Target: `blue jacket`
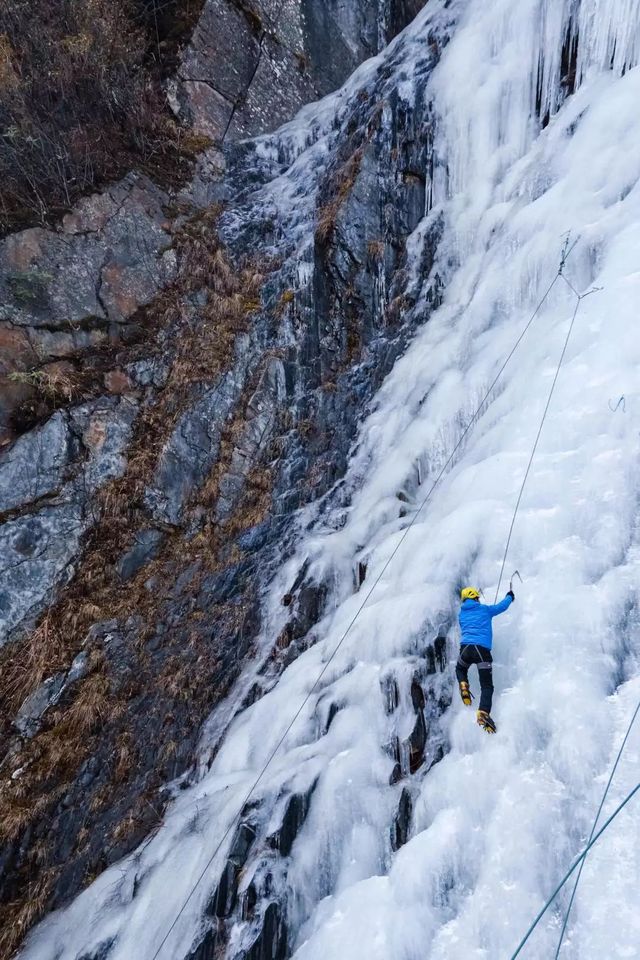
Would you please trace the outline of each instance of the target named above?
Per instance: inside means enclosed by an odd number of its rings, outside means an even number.
[[[459,621],[462,634],[461,644],[474,644],[488,649],[492,648],[492,618],[506,611],[512,602],[512,598],[507,595],[501,602],[495,605],[486,605],[474,600],[468,599],[463,602],[459,615]]]

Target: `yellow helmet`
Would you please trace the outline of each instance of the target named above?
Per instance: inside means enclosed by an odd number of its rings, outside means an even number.
[[[478,589],[474,587],[467,587],[462,589],[460,594],[462,602],[468,599],[479,600],[480,596],[480,593]]]

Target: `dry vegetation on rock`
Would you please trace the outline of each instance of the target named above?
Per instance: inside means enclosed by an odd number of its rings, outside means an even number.
[[[66,670],[83,645],[89,659],[87,673],[49,713],[40,732],[3,765],[0,782],[0,845],[23,844],[18,881],[0,897],[0,955],[8,956],[51,903],[51,893],[64,865],[56,859],[41,825],[55,823],[63,800],[68,795],[85,760],[100,753],[108,759],[109,783],[86,794],[86,817],[71,850],[70,858],[82,858],[89,835],[100,835],[100,817],[110,808],[121,814],[99,856],[86,857],[85,885],[105,868],[114,850],[121,856],[145,835],[161,817],[158,786],[175,774],[177,749],[186,732],[174,718],[187,715],[189,727],[195,731],[232,679],[221,666],[212,625],[220,624],[220,633],[240,634],[251,600],[249,583],[238,602],[209,609],[206,615],[194,604],[204,578],[237,563],[240,555],[233,536],[264,519],[271,505],[271,479],[268,466],[253,469],[235,511],[223,525],[210,520],[191,539],[180,529],[167,530],[161,554],[124,586],[115,566],[136,531],[150,523],[142,499],[164,444],[199,385],[213,382],[232,363],[236,337],[247,329],[259,304],[264,275],[253,263],[231,265],[218,241],[215,228],[218,211],[213,209],[186,220],[174,237],[180,265],[177,282],[145,310],[148,341],[135,348],[167,358],[167,343],[173,345],[168,379],[153,401],[143,406],[129,451],[126,475],[108,484],[99,495],[100,520],[89,537],[77,574],[28,639],[8,645],[0,654],[0,702],[3,737],[11,738],[11,720],[26,697],[54,672]],[[126,650],[132,666],[125,682],[115,685],[100,640],[85,642],[94,623],[113,620],[123,623],[135,619],[134,638]],[[187,614],[184,631],[163,638],[159,657],[149,653],[146,643],[155,634],[179,573],[190,567],[194,578],[181,588]],[[211,517],[219,476],[232,455],[234,438],[248,398],[251,383],[234,420],[229,423],[222,440],[221,459],[190,506],[205,505]],[[136,775],[146,785],[133,799],[126,788]],[[151,769],[140,764],[140,753],[155,756]],[[196,313],[191,306],[195,295],[207,293]],[[144,742],[145,730],[154,743]]]
[[[205,144],[179,127],[167,105],[163,81],[175,66],[177,51],[189,36],[202,7],[202,0],[15,0],[0,7],[0,233],[47,220],[70,208],[77,197],[117,178],[133,167],[144,170],[159,183],[180,180],[190,168],[189,157]]]

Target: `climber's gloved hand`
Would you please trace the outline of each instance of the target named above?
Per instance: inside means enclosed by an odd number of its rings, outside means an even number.
[[[513,602],[515,600],[515,596],[513,590],[510,589],[507,593],[507,596],[509,596]]]

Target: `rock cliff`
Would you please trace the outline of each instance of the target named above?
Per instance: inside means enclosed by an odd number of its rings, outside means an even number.
[[[0,886],[6,950],[16,945],[33,920],[70,897],[139,842],[162,816],[170,782],[187,782],[194,769],[199,731],[212,708],[227,696],[230,714],[255,699],[313,638],[310,632],[325,608],[329,589],[302,564],[283,599],[276,632],[264,647],[264,587],[295,548],[301,508],[316,503],[318,511],[349,496],[339,488],[359,419],[411,334],[412,283],[406,267],[406,241],[429,207],[430,121],[428,105],[403,97],[374,62],[332,110],[335,119],[324,127],[309,123],[303,143],[293,129],[268,135],[306,102],[330,91],[404,26],[422,4],[363,0],[350,6],[289,1],[254,5],[209,0],[171,89],[174,106],[185,121],[217,142],[200,156],[192,183],[172,195],[134,172],[104,192],[84,200],[54,229],[34,228],[6,238],[0,246],[0,337],[2,342],[0,490],[0,626],[3,720]],[[418,72],[426,78],[447,38],[435,34],[423,52]],[[423,245],[422,270],[429,273],[441,230],[437,216]],[[253,661],[257,675],[251,690],[233,690],[242,667]],[[280,944],[282,917],[265,918],[262,938]],[[292,836],[307,806],[304,795],[284,817]]]

